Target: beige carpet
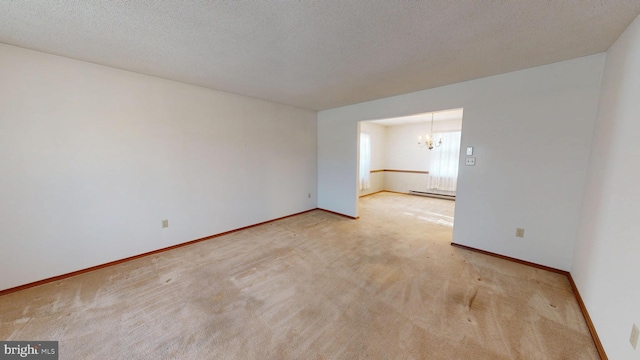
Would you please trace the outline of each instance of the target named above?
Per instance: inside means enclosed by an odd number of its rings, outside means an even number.
[[[59,340],[61,359],[512,359],[599,359],[568,281],[565,276],[451,247],[453,201],[387,193],[361,198],[361,218],[356,221],[318,210],[163,253],[0,297],[0,340]]]

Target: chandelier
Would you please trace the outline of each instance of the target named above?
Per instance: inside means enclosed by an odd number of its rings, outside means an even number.
[[[434,148],[434,147],[438,147],[441,146],[442,142],[442,138],[440,137],[437,143],[434,144],[433,139],[433,130],[434,114],[432,111],[431,116],[431,123],[430,134],[425,137],[425,141],[423,143],[421,135],[418,138],[418,143],[419,147],[426,147],[430,150]]]

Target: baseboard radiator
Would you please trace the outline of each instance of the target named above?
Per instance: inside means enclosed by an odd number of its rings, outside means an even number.
[[[409,194],[412,195],[430,197],[445,199],[451,200],[455,200],[455,195],[451,195],[443,194],[432,192],[425,192],[421,191],[409,190]]]

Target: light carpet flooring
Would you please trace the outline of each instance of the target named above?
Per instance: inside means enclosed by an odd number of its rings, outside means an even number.
[[[558,274],[450,246],[454,205],[453,201],[388,193],[380,193],[360,199],[360,220],[354,220],[317,210],[162,253],[6,295],[0,297],[0,340],[59,340],[61,359],[476,359],[599,359],[598,355],[567,278]]]

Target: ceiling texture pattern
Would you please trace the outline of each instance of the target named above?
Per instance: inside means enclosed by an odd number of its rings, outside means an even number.
[[[269,0],[184,1],[170,0],[142,1],[92,0],[2,0],[0,4],[0,42],[136,72],[314,110],[322,110],[508,72],[593,54],[605,51],[640,12],[640,0],[459,0]]]

